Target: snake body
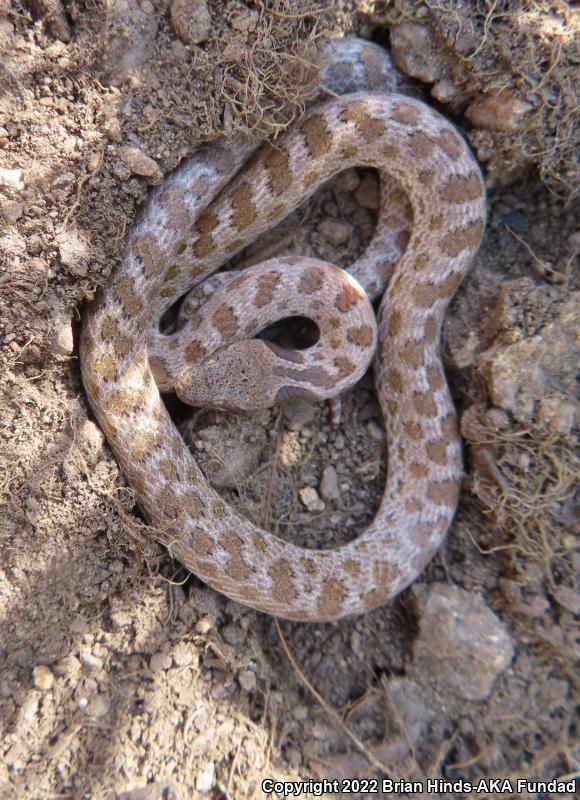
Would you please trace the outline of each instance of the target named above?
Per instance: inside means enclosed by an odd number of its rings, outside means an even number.
[[[85,315],[80,347],[83,381],[94,413],[146,516],[175,557],[215,589],[240,602],[284,618],[315,621],[335,619],[373,609],[413,582],[442,542],[457,506],[462,470],[461,443],[439,353],[440,331],[446,308],[479,246],[485,223],[485,192],[479,167],[463,139],[446,119],[423,103],[403,95],[379,92],[357,92],[319,102],[273,143],[254,149],[217,142],[191,158],[153,191],[144,214],[129,234],[124,260]],[[193,403],[211,402],[212,385],[226,393],[217,404],[244,408],[256,407],[255,392],[236,394],[247,373],[260,374],[267,360],[278,382],[270,387],[271,400],[328,396],[362,373],[378,340],[374,378],[386,427],[389,472],[381,505],[372,523],[359,538],[333,550],[313,551],[283,541],[237,514],[210,486],[180,436],[159,395],[172,387]],[[334,174],[351,166],[371,166],[379,171],[382,190],[376,233],[363,256],[349,268],[351,278],[324,263],[288,257],[233,275],[200,312],[193,314],[176,334],[162,336],[158,320],[172,304],[290,212]],[[271,321],[296,313],[316,318],[322,338],[310,351],[284,351],[260,341],[243,342]],[[368,317],[369,301],[382,294],[376,323]],[[396,198],[399,215],[390,215],[389,202]]]

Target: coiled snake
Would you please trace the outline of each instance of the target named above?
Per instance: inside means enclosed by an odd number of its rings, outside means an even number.
[[[278,616],[298,620],[329,620],[375,608],[413,581],[442,542],[456,509],[462,472],[461,443],[439,353],[440,328],[451,297],[464,276],[480,243],[485,221],[485,194],[480,170],[467,145],[450,122],[422,102],[390,92],[357,92],[318,102],[272,144],[266,143],[255,151],[218,142],[197,153],[153,191],[144,214],[129,234],[124,260],[85,315],[81,339],[82,376],[90,404],[147,517],[173,555],[208,584],[237,601]],[[159,394],[172,388],[192,403],[250,409],[290,397],[329,398],[361,376],[372,358],[378,340],[373,370],[387,434],[388,475],[382,503],[370,527],[357,539],[332,550],[314,551],[283,541],[240,516],[212,489],[181,438]],[[173,303],[290,212],[334,174],[351,166],[373,166],[380,174],[382,191],[377,230],[365,254],[345,272],[317,260],[285,257],[234,274],[175,335],[161,336],[159,318]],[[305,351],[288,351],[251,338],[269,323],[296,313],[314,318],[321,331],[319,343]],[[382,293],[376,324],[369,302]]]

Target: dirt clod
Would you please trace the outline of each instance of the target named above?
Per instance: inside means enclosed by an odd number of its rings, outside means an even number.
[[[420,607],[420,627],[414,650],[416,669],[421,669],[425,675],[431,675],[434,681],[445,684],[449,692],[457,692],[463,698],[475,701],[489,697],[495,679],[508,667],[514,656],[514,648],[506,628],[485,604],[481,597],[454,586],[435,586],[431,590],[418,592]]]
[[[172,0],[170,8],[171,18],[175,31],[186,44],[199,44],[207,40],[209,36],[212,22],[211,17],[206,0]]]

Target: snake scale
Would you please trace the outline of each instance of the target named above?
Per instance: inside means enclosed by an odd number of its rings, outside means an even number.
[[[324,621],[364,612],[393,597],[416,578],[442,542],[457,507],[462,470],[461,442],[438,348],[442,322],[451,297],[462,280],[479,245],[485,225],[485,191],[478,164],[454,126],[424,103],[391,91],[364,90],[318,101],[273,143],[252,146],[219,141],[199,151],[154,189],[142,216],[129,233],[123,262],[84,314],[80,348],[83,381],[92,409],[146,516],[172,555],[216,590],[256,609],[293,620]],[[388,474],[382,502],[374,520],[359,538],[332,550],[312,551],[282,540],[239,515],[209,485],[166,410],[159,391],[174,390],[190,403],[247,410],[292,397],[332,397],[363,374],[375,351],[373,372],[386,429]],[[288,256],[228,275],[203,308],[188,315],[179,331],[167,336],[159,332],[159,319],[175,302],[294,209],[336,173],[352,166],[375,167],[381,180],[381,200],[376,231],[365,253],[345,272],[324,262]],[[301,351],[285,350],[252,337],[270,323],[297,313],[315,319],[322,335],[316,345]],[[367,68],[376,57],[377,46],[350,42],[354,66]],[[382,294],[376,322],[370,302]]]

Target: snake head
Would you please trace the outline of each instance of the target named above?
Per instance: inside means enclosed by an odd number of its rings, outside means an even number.
[[[195,407],[208,407],[235,412],[242,411],[251,411],[268,408],[274,404],[277,387],[274,383],[272,369],[276,362],[276,358],[267,343],[261,340],[247,340],[233,343],[215,352],[196,363],[183,368],[176,380],[175,389],[178,396],[183,402]]]

